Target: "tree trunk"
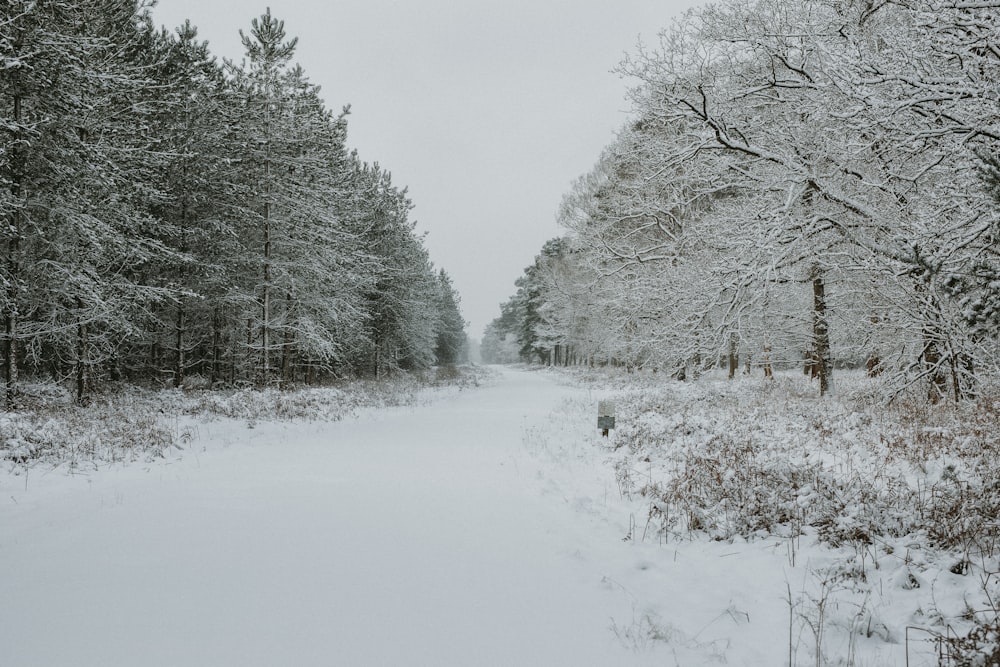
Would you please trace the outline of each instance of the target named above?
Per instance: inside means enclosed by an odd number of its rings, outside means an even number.
[[[256,360],[253,353],[253,322],[252,317],[248,317],[246,329],[246,342],[245,365],[241,377],[248,382],[253,382]]]
[[[933,294],[929,293],[926,284],[918,280],[915,285],[915,290],[920,296],[924,306],[922,333],[924,346],[920,356],[930,381],[928,388],[928,398],[932,403],[936,403],[946,396],[948,390],[941,347],[944,338],[941,334],[938,315],[939,309]]]
[[[826,305],[825,284],[822,271],[818,265],[814,265],[810,274],[813,290],[813,314],[814,370],[819,379],[821,397],[827,395],[832,390],[832,366]]]
[[[269,320],[270,306],[270,292],[271,270],[270,260],[271,256],[271,242],[269,221],[265,218],[264,243],[264,263],[263,292],[261,305],[262,311],[261,338],[261,383],[266,385],[270,376],[269,359],[270,354],[269,345],[270,324]],[[265,208],[269,210],[269,205],[265,202]]]
[[[186,315],[184,301],[182,298],[177,307],[177,313],[175,325],[175,343],[176,347],[174,377],[174,386],[180,388],[183,382],[186,362],[184,345],[185,341]]]
[[[958,357],[953,374],[956,402],[962,399],[974,398],[977,392],[976,389],[975,366],[972,356],[966,353],[962,353],[956,356]]]
[[[234,316],[231,331],[230,361],[229,376],[229,382],[230,386],[235,386],[238,372],[238,364],[241,357],[240,352],[240,343],[241,337],[240,324]]]
[[[263,228],[263,282],[261,335],[262,339],[261,350],[261,384],[266,385],[269,380],[270,370],[269,366],[270,356],[270,316],[272,239],[271,218],[271,165],[270,102],[269,98],[265,111],[265,125],[264,129],[265,139],[264,177]]]
[[[735,378],[739,362],[737,343],[737,336],[735,333],[731,333],[729,339],[728,362],[728,378],[731,380]]]
[[[924,347],[921,355],[930,377],[930,385],[928,389],[928,398],[933,404],[938,402],[947,394],[947,381],[945,375],[942,371],[942,356],[936,339],[930,327],[924,327]]]
[[[286,295],[286,321],[283,336],[282,350],[281,371],[282,382],[287,384],[293,381],[292,372],[292,361],[294,346],[294,338],[290,324],[293,308],[293,301],[291,293]]]
[[[20,248],[20,237],[22,226],[23,207],[26,197],[24,186],[24,148],[21,127],[22,113],[22,100],[19,94],[14,95],[13,119],[15,130],[11,164],[12,168],[10,189],[14,205],[10,218],[7,265],[8,279],[7,295],[8,308],[4,316],[4,329],[5,343],[3,349],[3,360],[5,384],[5,404],[10,409],[15,409],[19,378],[17,357],[18,353],[17,345],[19,320]]]
[[[880,355],[875,351],[871,351],[866,360],[866,371],[867,377],[872,378],[879,376],[882,372],[881,360]],[[881,317],[877,315],[872,315],[869,320],[873,328],[878,327],[881,323]]]
[[[176,347],[174,377],[174,386],[180,388],[183,382],[187,363],[185,351],[186,315],[186,305],[184,297],[179,297],[175,326],[175,343]],[[179,248],[180,252],[186,254],[189,250],[187,233],[190,220],[190,212],[187,189],[188,164],[186,160],[182,166],[182,178],[185,188],[181,198],[180,225],[180,241]],[[183,283],[187,269],[182,265],[179,271]]]
[[[14,298],[6,315],[4,325],[5,343],[3,352],[4,356],[5,398],[7,409],[14,409],[16,405],[17,388],[19,379],[17,361],[17,316],[16,287],[12,286],[8,291],[8,295],[13,294]]]
[[[77,334],[76,375],[76,402],[81,405],[85,403],[88,383],[88,366],[89,362],[88,353],[88,333],[87,326],[82,320],[78,321]],[[84,306],[83,301],[78,299],[78,306],[82,311]]]
[[[217,306],[213,311],[212,328],[213,326],[212,339],[213,339],[212,346],[213,350],[212,357],[211,385],[214,387],[221,378],[221,315]]]

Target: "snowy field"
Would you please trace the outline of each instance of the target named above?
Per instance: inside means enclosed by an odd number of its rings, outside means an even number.
[[[486,386],[427,390],[411,405],[359,410],[337,422],[184,417],[170,426],[184,434],[184,448],[166,448],[162,457],[76,468],[6,461],[0,484],[0,666],[442,665],[788,665],[937,665],[940,633],[964,631],[990,601],[996,558],[979,544],[964,551],[931,548],[928,535],[905,530],[883,538],[868,524],[862,484],[842,486],[844,503],[828,527],[808,525],[826,497],[825,470],[841,470],[840,480],[863,478],[850,469],[882,466],[886,487],[895,477],[853,441],[868,433],[856,407],[795,397],[793,380],[772,413],[760,384],[741,380],[749,398],[733,399],[716,383],[589,382],[545,371],[503,369]],[[740,460],[710,435],[739,422],[756,428],[744,441],[764,436],[776,447]],[[757,491],[755,513],[770,516],[758,526],[711,492],[738,483]],[[595,429],[597,400],[616,398],[621,427],[604,440]],[[929,464],[921,479],[972,474],[940,462]],[[819,437],[811,420],[833,420]],[[695,469],[719,474],[700,477],[683,473]]]

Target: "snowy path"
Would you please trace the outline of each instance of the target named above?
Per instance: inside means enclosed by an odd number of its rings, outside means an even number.
[[[632,614],[627,597],[602,580],[600,568],[580,556],[592,544],[621,541],[560,498],[539,492],[538,470],[523,445],[524,430],[543,423],[564,396],[580,391],[560,386],[543,374],[505,371],[502,382],[425,406],[395,409],[336,424],[262,424],[252,431],[239,424],[199,424],[197,439],[179,460],[68,477],[62,472],[0,478],[0,666],[306,665],[637,665],[658,663],[654,655],[629,650],[610,632],[611,617]]]

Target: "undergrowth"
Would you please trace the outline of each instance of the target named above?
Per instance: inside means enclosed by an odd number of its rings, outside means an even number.
[[[777,383],[708,382],[674,386],[672,391],[632,390],[619,400],[619,429],[615,436],[619,482],[641,466],[646,482],[629,484],[630,490],[650,499],[651,515],[661,520],[662,533],[679,535],[695,531],[720,539],[761,534],[796,535],[811,527],[830,546],[923,533],[936,548],[961,550],[969,556],[1000,554],[1000,401],[960,405],[936,405],[901,402],[883,406],[860,401],[848,391],[842,398],[820,400],[801,390],[809,381],[784,377]],[[658,474],[649,476],[649,463]]]
[[[56,384],[27,385],[21,397],[21,409],[15,412],[0,412],[0,463],[14,471],[36,465],[78,465],[153,460],[164,457],[171,448],[182,449],[194,436],[191,427],[182,425],[181,417],[242,420],[251,425],[258,421],[337,421],[353,415],[361,409],[411,405],[421,400],[421,389],[441,387],[475,387],[489,379],[489,371],[480,367],[464,366],[447,368],[421,374],[400,374],[385,380],[356,380],[333,387],[277,389],[186,390],[182,389],[151,390],[133,386],[122,386],[95,396],[85,405],[75,405],[66,389]]]
[[[900,591],[929,585],[945,577],[962,577],[967,584],[966,611],[950,615],[926,608],[910,619],[934,639],[938,665],[1000,665],[1000,590],[996,572],[1000,558],[1000,389],[985,386],[976,402],[932,404],[915,393],[884,404],[878,383],[859,374],[840,373],[837,396],[820,399],[814,383],[797,374],[779,375],[772,381],[745,378],[732,380],[708,377],[687,384],[639,375],[613,377],[618,407],[612,464],[621,495],[646,502],[645,539],[786,539],[790,564],[795,567],[797,546],[805,536],[838,556],[819,574],[830,590],[852,590],[859,601],[857,615],[869,632],[891,642],[904,642],[900,629],[872,631],[872,600],[885,593],[875,587],[873,572],[891,570]],[[818,657],[822,628],[815,628]],[[608,386],[608,377],[589,377]]]

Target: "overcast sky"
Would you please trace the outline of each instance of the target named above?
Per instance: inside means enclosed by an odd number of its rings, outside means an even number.
[[[626,83],[611,71],[640,40],[650,44],[673,17],[701,1],[688,0],[287,0],[270,4],[273,16],[283,20],[289,37],[300,37],[296,58],[333,111],[350,103],[349,144],[367,162],[377,162],[392,172],[395,185],[408,187],[419,229],[425,231],[432,260],[453,277],[472,338],[479,339],[486,324],[499,314],[499,304],[514,292],[514,282],[548,239],[562,233],[554,220],[558,205],[576,178],[589,170],[627,117]],[[189,18],[216,56],[239,60],[243,55],[238,33],[269,6],[238,0],[160,0],[153,13],[156,23],[172,29]]]

